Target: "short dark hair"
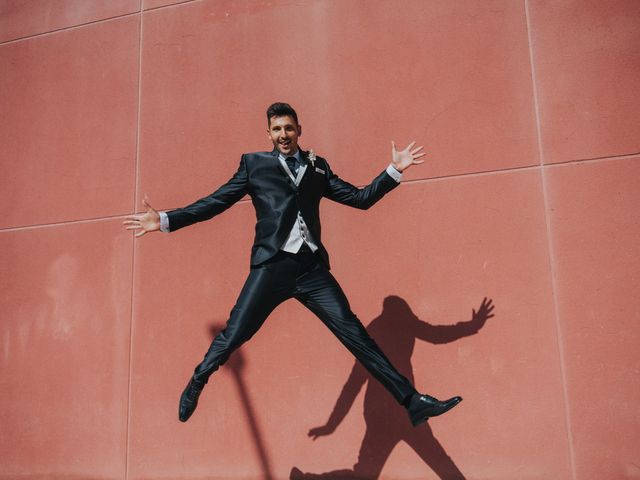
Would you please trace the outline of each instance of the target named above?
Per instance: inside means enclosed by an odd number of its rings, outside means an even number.
[[[266,113],[267,113],[268,125],[270,125],[270,121],[272,117],[281,116],[291,116],[295,120],[296,124],[299,124],[297,115],[295,111],[289,104],[280,102],[276,102],[269,106]]]

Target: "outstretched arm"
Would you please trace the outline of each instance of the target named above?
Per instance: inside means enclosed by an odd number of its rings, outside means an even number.
[[[167,223],[162,229],[164,231],[174,231],[197,222],[207,220],[227,209],[243,197],[247,192],[247,176],[245,159],[243,154],[238,170],[231,179],[213,193],[185,207],[166,212],[158,212],[149,205],[146,197],[143,203],[147,209],[146,213],[126,217],[125,228],[131,230],[141,230],[135,235],[139,237],[149,232],[157,231],[161,229],[161,214],[165,216]]]
[[[378,201],[386,194],[398,186],[402,172],[411,166],[425,162],[418,159],[425,155],[422,146],[414,148],[415,142],[413,142],[402,151],[398,151],[393,141],[392,143],[392,160],[389,168],[376,177],[370,184],[362,188],[358,188],[343,180],[333,173],[327,163],[328,175],[328,186],[325,192],[326,197],[339,203],[361,209],[368,209]]]

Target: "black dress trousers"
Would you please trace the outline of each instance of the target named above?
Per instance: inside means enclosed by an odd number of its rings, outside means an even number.
[[[231,353],[254,335],[272,311],[282,302],[292,297],[297,299],[323,321],[326,325],[375,378],[379,380],[400,404],[416,392],[410,381],[396,370],[351,310],[348,301],[341,288],[318,254],[310,252],[306,246],[299,253],[293,254],[281,251],[265,263],[252,267],[224,330],[215,337],[202,362],[195,368],[194,379],[206,383],[210,375],[226,362]]]

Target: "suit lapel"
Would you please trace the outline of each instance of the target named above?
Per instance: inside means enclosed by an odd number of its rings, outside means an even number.
[[[278,150],[274,148],[274,149],[271,153],[277,166],[277,167],[280,171],[285,177],[290,179],[289,175],[287,171],[282,165],[279,159],[279,154]]]
[[[301,148],[300,151],[302,160],[302,164],[301,168],[304,168],[304,171],[302,173],[302,177],[298,185],[299,190],[303,186],[313,174],[309,172],[313,170],[309,163],[308,156],[308,152],[304,151]]]

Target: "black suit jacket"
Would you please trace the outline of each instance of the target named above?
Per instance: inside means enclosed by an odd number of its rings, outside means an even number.
[[[307,165],[306,171],[297,188],[278,160],[278,150],[271,152],[260,152],[243,154],[237,171],[230,180],[213,193],[185,207],[167,212],[170,232],[198,222],[207,220],[224,211],[247,194],[251,197],[256,213],[255,237],[251,255],[251,266],[259,265],[274,256],[285,242],[300,211],[319,250],[322,259],[329,269],[328,254],[321,241],[321,227],[319,213],[319,204],[322,197],[356,208],[367,209],[399,184],[384,171],[368,185],[360,189],[342,180],[332,172],[326,160],[317,156],[313,167],[308,159],[308,152],[301,151],[303,160]]]

